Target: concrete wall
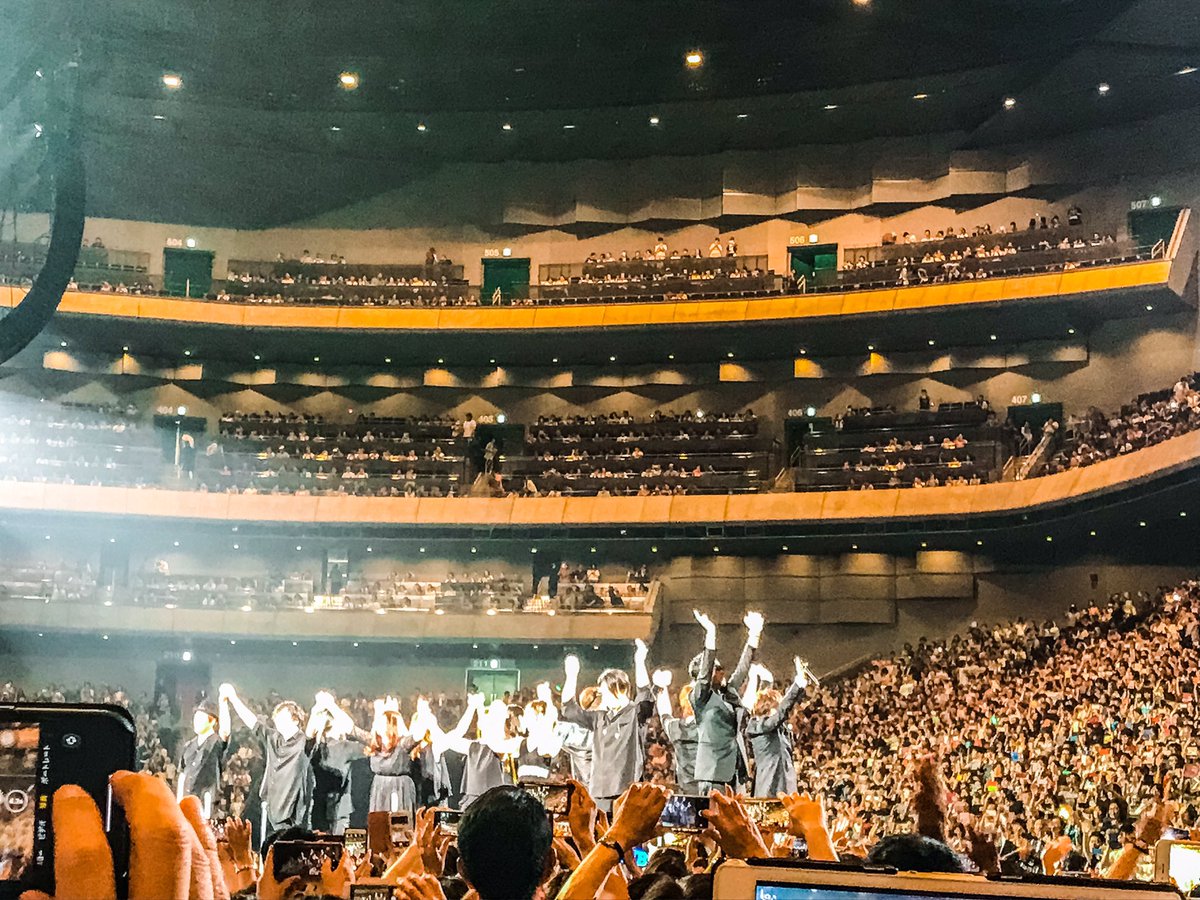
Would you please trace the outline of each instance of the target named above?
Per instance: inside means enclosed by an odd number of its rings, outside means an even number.
[[[423,261],[428,246],[464,265],[470,282],[479,284],[483,257],[510,249],[513,257],[530,257],[535,281],[541,264],[581,262],[591,253],[647,250],[661,233],[661,225],[641,226],[627,222],[695,219],[664,233],[671,247],[705,250],[715,235],[736,237],[741,254],[766,255],[772,270],[787,271],[789,243],[835,243],[844,248],[877,245],[884,234],[1015,223],[1023,227],[1032,215],[1063,215],[1076,202],[1098,229],[1123,232],[1130,201],[1158,194],[1171,204],[1194,205],[1198,195],[1189,170],[1169,171],[1149,163],[1128,173],[1097,170],[1095,152],[1071,146],[1064,154],[1083,168],[1070,169],[1053,150],[1042,150],[1035,161],[1025,154],[984,167],[997,169],[997,178],[911,178],[900,169],[890,172],[886,146],[851,159],[844,157],[816,166],[797,164],[804,174],[780,179],[764,178],[755,168],[773,163],[760,157],[729,165],[725,178],[695,190],[712,191],[715,196],[688,203],[661,194],[677,186],[678,160],[640,161],[637,181],[646,201],[612,199],[629,188],[630,164],[567,164],[514,173],[500,167],[483,175],[475,171],[441,173],[436,184],[410,187],[405,195],[387,194],[284,228],[245,230],[98,218],[88,220],[84,239],[101,238],[108,248],[150,253],[151,274],[161,274],[163,246],[190,238],[215,254],[214,275],[224,278],[233,259],[297,258],[306,250],[326,258],[336,254],[356,263],[410,263]],[[491,212],[475,209],[465,185],[506,180],[503,190],[511,197]],[[49,231],[45,214],[20,213],[15,231],[19,240],[39,240]],[[566,215],[546,215],[545,209],[559,205],[550,195],[565,184],[568,191],[595,195],[593,201],[572,201]],[[580,237],[554,226],[578,222],[606,222],[611,230],[596,237]],[[711,220],[719,216],[762,217],[755,224],[719,229]],[[762,184],[771,180],[788,186],[776,196],[766,196]],[[977,197],[999,197],[975,208],[960,209]],[[811,221],[795,221],[804,214],[778,217],[794,210],[809,210]],[[860,211],[880,208],[903,211],[888,216]],[[869,160],[872,152],[883,155],[877,172]],[[946,191],[964,193],[948,204]],[[432,195],[422,200],[415,196],[427,188]],[[1042,187],[1053,202],[1037,198]],[[1091,183],[1079,187],[1085,172]],[[663,179],[652,176],[659,164]]]
[[[1198,575],[1196,568],[1122,565],[1096,558],[1066,566],[983,572],[983,563],[960,555],[922,554],[930,559],[886,562],[868,555],[850,565],[844,558],[817,564],[859,571],[860,584],[846,594],[873,591],[886,597],[891,588],[868,572],[888,567],[950,569],[975,568],[972,595],[931,599],[913,596],[894,599],[892,620],[853,624],[834,620],[817,623],[785,622],[777,613],[788,604],[801,604],[779,580],[775,599],[760,595],[753,604],[721,597],[718,587],[731,587],[715,578],[707,587],[695,581],[669,582],[667,592],[672,624],[661,632],[652,649],[651,664],[681,668],[702,646],[702,633],[690,617],[693,605],[712,613],[721,620],[720,647],[728,658],[737,654],[744,633],[738,621],[745,608],[759,608],[775,614],[764,637],[761,657],[777,674],[788,671],[792,654],[804,654],[818,671],[828,671],[871,655],[887,654],[920,637],[944,638],[977,622],[1007,621],[1020,617],[1043,619],[1059,615],[1071,604],[1106,599],[1112,592],[1148,590]],[[197,661],[211,664],[214,682],[230,679],[257,696],[274,689],[303,699],[322,686],[365,691],[461,690],[464,672],[471,658],[499,657],[514,660],[526,683],[544,678],[560,682],[563,646],[493,645],[481,641],[477,651],[468,645],[437,650],[410,644],[355,648],[350,644],[272,648],[256,643],[244,649],[252,634],[235,646],[175,639],[144,638],[134,643],[101,640],[98,634],[64,643],[30,634],[0,631],[0,681],[12,680],[24,686],[85,681],[123,685],[135,692],[152,689],[156,662],[189,646],[195,649]],[[593,677],[605,665],[629,666],[632,648],[600,646],[599,651],[576,642],[584,662],[584,677]],[[677,559],[671,569],[683,571],[690,564]],[[762,561],[760,572],[773,567],[771,561]],[[1099,579],[1094,589],[1089,581],[1092,573]]]
[[[268,409],[298,411],[342,421],[364,412],[390,416],[473,412],[477,416],[504,412],[512,422],[528,423],[545,414],[605,413],[626,410],[642,418],[656,411],[753,409],[779,432],[788,411],[814,406],[820,415],[839,413],[849,404],[912,407],[921,388],[927,388],[936,403],[971,399],[982,393],[1001,411],[1015,395],[1041,394],[1045,402],[1062,402],[1069,413],[1094,405],[1111,410],[1142,392],[1169,387],[1181,374],[1198,368],[1195,312],[1166,315],[1156,313],[1104,323],[1089,334],[1068,338],[1074,350],[1064,354],[1042,352],[1040,361],[1006,363],[1003,357],[975,367],[933,372],[938,356],[930,352],[923,372],[920,354],[905,354],[905,371],[869,375],[839,372],[833,367],[819,377],[795,378],[790,359],[745,364],[750,381],[721,382],[718,362],[703,366],[644,367],[623,373],[619,380],[594,372],[532,367],[515,370],[502,379],[477,377],[467,371],[455,387],[424,385],[421,370],[376,376],[363,369],[340,387],[330,386],[325,372],[279,374],[287,386],[275,387],[276,373],[264,373],[264,384],[256,387],[252,375],[231,376],[196,365],[193,373],[164,369],[157,380],[152,376],[154,359],[109,361],[67,358],[71,349],[46,355],[55,369],[34,368],[40,361],[26,354],[23,369],[11,364],[0,369],[0,403],[6,407],[46,399],[92,403],[131,402],[144,410],[185,405],[190,413],[216,419],[223,411]],[[392,388],[392,392],[370,400],[353,387],[363,383]],[[230,376],[247,385],[242,388],[227,383]],[[138,383],[127,376],[141,373]],[[936,318],[929,325],[936,335]]]

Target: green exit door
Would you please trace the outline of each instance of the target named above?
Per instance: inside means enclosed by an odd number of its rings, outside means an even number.
[[[466,672],[465,682],[468,693],[479,692],[483,694],[486,702],[490,703],[496,699],[502,699],[505,693],[515,696],[520,689],[520,669],[468,668]]]
[[[179,248],[164,248],[164,290],[167,295],[204,298],[209,292],[212,285],[212,272],[214,255],[213,251]]]
[[[510,302],[515,299],[527,299],[529,295],[530,275],[530,258],[484,258],[482,262],[482,274],[480,299],[482,304],[500,304]]]

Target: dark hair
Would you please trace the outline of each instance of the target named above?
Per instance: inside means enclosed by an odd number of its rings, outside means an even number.
[[[599,676],[598,683],[608,688],[614,695],[627,697],[631,695],[630,681],[627,673],[618,669],[606,669]]]
[[[532,794],[512,786],[498,786],[487,791],[471,804],[459,823],[457,842],[462,872],[482,900],[531,900],[547,871],[547,864],[552,845],[553,829],[543,806]]]
[[[666,874],[660,873],[645,873],[629,882],[628,887],[628,893],[630,900],[683,900],[684,895],[683,890],[675,880]]]
[[[290,700],[284,700],[276,705],[272,711],[272,718],[277,714],[284,711],[290,713],[301,730],[305,728],[307,721],[307,715],[301,706],[295,702]]]
[[[644,874],[663,873],[674,879],[682,879],[688,875],[689,871],[685,854],[679,849],[672,847],[665,847],[660,849],[652,855],[643,870]]]
[[[458,877],[443,877],[438,879],[443,894],[447,900],[462,900],[470,890],[469,885],[462,879]]]
[[[917,834],[900,834],[885,837],[874,846],[867,857],[867,861],[872,864],[890,866],[902,871],[965,874],[974,870],[966,861],[943,842]]]
[[[685,900],[712,900],[713,892],[713,875],[707,872],[689,875],[682,881],[683,893]]]
[[[315,832],[300,826],[291,826],[280,831],[272,833],[265,838],[261,847],[261,853],[264,858],[275,842],[294,842],[313,841],[316,836]]]

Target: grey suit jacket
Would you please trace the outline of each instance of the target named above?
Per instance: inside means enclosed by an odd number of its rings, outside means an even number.
[[[697,737],[695,776],[696,782],[733,783],[745,770],[745,751],[739,731],[740,690],[744,687],[756,651],[747,643],[744,647],[737,666],[722,688],[716,688],[712,682],[716,653],[706,649],[702,655],[700,669],[693,686],[692,703],[696,715]]]

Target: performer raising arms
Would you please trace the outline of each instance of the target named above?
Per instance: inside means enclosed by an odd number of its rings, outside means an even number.
[[[399,711],[399,701],[391,696],[375,701],[371,739],[367,747],[373,778],[371,788],[370,811],[407,811],[415,817],[416,797],[412,754],[416,744]]]
[[[747,772],[745,751],[742,746],[739,729],[740,691],[744,685],[760,641],[764,623],[761,613],[748,611],[743,620],[747,630],[747,639],[737,666],[728,678],[716,655],[717,627],[707,615],[694,610],[694,616],[705,632],[705,649],[689,664],[689,673],[693,680],[692,704],[695,711],[697,727],[697,748],[695,777],[702,794],[728,785],[736,788]]]
[[[551,765],[563,747],[563,742],[558,732],[558,711],[554,703],[549,683],[543,682],[536,685],[536,699],[525,706],[520,718],[520,730],[525,740],[519,754],[517,778],[549,778]]]
[[[314,776],[310,760],[306,752],[305,713],[294,701],[283,701],[275,707],[268,722],[266,718],[257,716],[238,696],[232,685],[227,683],[220,686],[219,734],[222,740],[228,740],[231,733],[231,707],[243,724],[252,731],[263,745],[266,759],[260,797],[263,801],[263,840],[289,827],[309,828],[313,802]]]
[[[193,795],[201,800],[205,818],[212,818],[221,784],[222,762],[228,743],[217,734],[218,710],[211,700],[205,698],[197,705],[193,714],[193,725],[194,737],[186,742],[180,752],[177,767],[177,799],[181,801],[184,796]]]
[[[593,768],[589,790],[600,806],[609,811],[613,802],[633,783],[641,779],[645,761],[645,724],[654,713],[654,704],[650,694],[650,679],[646,664],[649,649],[640,639],[635,642],[635,673],[636,695],[631,690],[629,677],[623,670],[605,669],[597,679],[601,699],[598,709],[588,712],[575,699],[580,666],[577,656],[568,656],[564,662],[565,676],[562,694],[562,718],[593,731]]]
[[[514,761],[519,752],[523,739],[518,730],[517,718],[502,700],[497,699],[487,707],[482,693],[468,694],[466,711],[453,732],[443,735],[433,722],[429,728],[435,755],[439,756],[448,748],[466,757],[463,770],[460,807],[465,810],[481,795],[494,787],[513,783]],[[466,737],[471,724],[477,719],[477,738]]]
[[[672,746],[677,794],[696,795],[700,790],[695,778],[697,743],[697,727],[695,715],[691,703],[692,685],[686,685],[679,691],[680,717],[675,717],[669,690],[673,679],[671,671],[659,669],[653,673],[652,679],[656,689],[656,708],[666,734]]]
[[[350,715],[343,710],[330,692],[323,691],[316,693],[315,704],[310,712],[306,733],[310,741],[309,757],[313,768],[315,781],[312,826],[315,830],[341,835],[349,825],[352,807],[351,763],[362,755],[364,745],[371,743],[372,735],[356,725]]]
[[[780,793],[791,794],[797,792],[797,779],[793,754],[794,738],[788,718],[808,683],[807,666],[800,657],[794,657],[795,677],[783,695],[770,684],[758,691],[745,731],[750,739],[755,761],[755,771],[752,797],[773,797]]]

